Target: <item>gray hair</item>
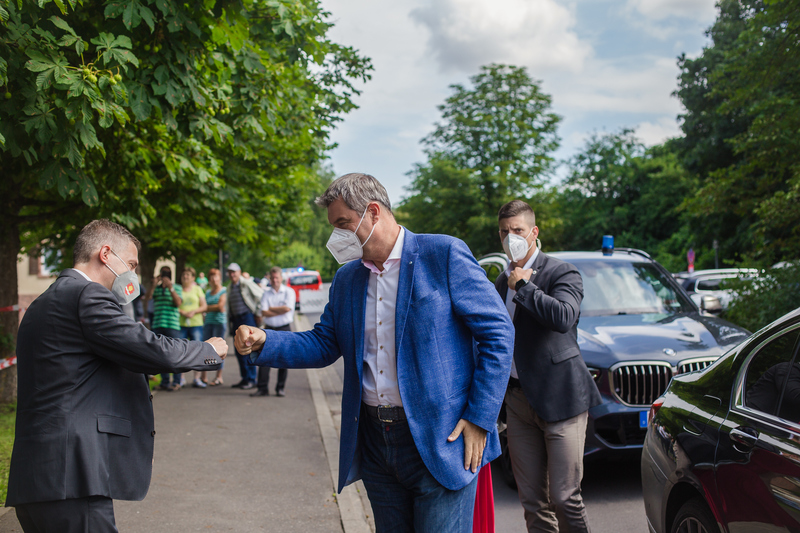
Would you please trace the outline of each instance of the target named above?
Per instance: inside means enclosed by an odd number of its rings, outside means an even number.
[[[324,194],[315,200],[316,205],[327,208],[340,197],[349,208],[361,214],[365,211],[369,203],[374,202],[380,203],[392,214],[391,204],[386,190],[378,180],[370,175],[359,173],[351,173],[340,177],[333,181]]]
[[[105,219],[98,219],[89,223],[82,229],[77,238],[73,250],[73,261],[75,265],[89,263],[93,255],[99,251],[102,246],[108,245],[122,253],[123,248],[130,242],[136,245],[137,250],[141,249],[140,243],[125,227]]]

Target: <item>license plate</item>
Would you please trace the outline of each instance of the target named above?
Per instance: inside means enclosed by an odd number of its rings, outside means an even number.
[[[644,411],[640,411],[639,422],[640,429],[641,428],[646,428],[648,424],[648,412],[650,412],[646,410]]]

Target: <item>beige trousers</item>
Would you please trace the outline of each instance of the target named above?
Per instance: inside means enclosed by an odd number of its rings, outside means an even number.
[[[581,482],[583,475],[583,455],[588,412],[558,422],[546,422],[539,417],[525,397],[521,388],[509,386],[505,397],[507,413],[507,437],[513,472],[516,480],[520,501],[523,507],[528,532],[590,532],[588,520],[581,492]]]

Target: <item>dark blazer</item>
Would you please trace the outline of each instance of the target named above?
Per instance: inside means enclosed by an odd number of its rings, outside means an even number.
[[[577,326],[583,294],[582,279],[577,269],[571,264],[548,256],[541,251],[532,266],[533,274],[529,283],[514,295],[516,310],[514,318],[515,332],[514,361],[525,396],[538,415],[548,422],[563,420],[577,415],[602,402],[600,394],[580,354],[577,339]],[[505,272],[500,274],[494,284],[504,303],[508,292],[508,278]]]
[[[220,360],[210,344],[158,336],[126,315],[111,292],[100,284],[90,282],[73,269],[68,269],[29,307],[20,325],[17,342],[18,366],[18,397],[15,440],[11,461],[6,506],[13,506],[27,503],[97,496],[128,500],[142,500],[148,491],[151,475],[155,431],[150,392],[146,374],[218,369]]]

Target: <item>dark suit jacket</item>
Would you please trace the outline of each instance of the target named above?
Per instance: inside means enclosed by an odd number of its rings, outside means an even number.
[[[18,398],[15,441],[11,461],[6,506],[37,502],[96,496],[138,501],[145,497],[150,483],[155,432],[150,392],[146,375],[177,371],[218,369],[220,360],[213,347],[206,343],[163,337],[155,334],[126,315],[111,292],[100,284],[89,282],[75,270],[68,269],[29,307],[20,325],[17,343],[18,365]]]
[[[563,420],[577,415],[601,403],[600,394],[581,356],[577,341],[577,326],[583,294],[582,279],[577,269],[571,264],[548,256],[540,252],[532,267],[533,273],[530,283],[515,294],[516,312],[513,320],[515,327],[515,340],[514,361],[525,396],[539,416],[549,422]],[[494,284],[504,303],[508,292],[508,276],[502,272]]]

